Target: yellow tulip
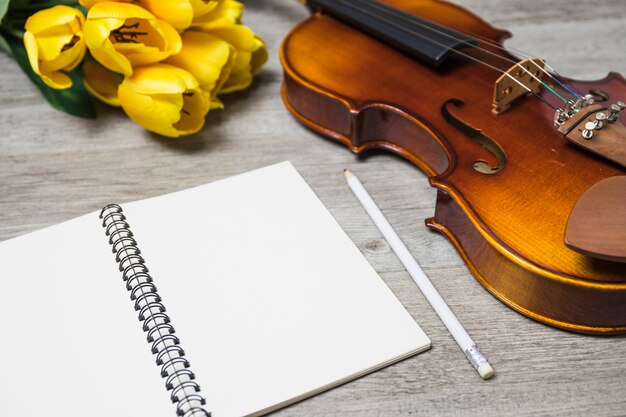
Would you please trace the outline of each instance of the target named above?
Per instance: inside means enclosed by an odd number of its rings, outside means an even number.
[[[216,95],[230,74],[235,58],[235,48],[225,41],[221,39],[206,33],[192,31],[188,31],[182,34],[183,46],[179,53],[169,58],[165,62],[187,70],[198,80],[200,87],[208,93],[212,103],[212,108],[217,108],[222,107],[221,102],[216,99]]]
[[[252,82],[253,76],[257,74],[263,64],[267,61],[268,55],[264,41],[256,35],[247,27],[240,24],[208,28],[202,28],[205,32],[224,40],[234,46],[236,50],[236,55],[232,70],[229,77],[224,83],[218,93],[229,93],[242,90],[250,86]]]
[[[193,28],[220,38],[231,44],[237,50],[231,73],[217,93],[228,93],[242,90],[250,86],[253,78],[268,58],[268,54],[264,41],[244,25],[240,24],[242,12],[244,5],[235,0],[211,0],[218,3],[210,12],[199,16],[194,14]]]
[[[51,8],[42,10],[29,17],[25,24],[24,44],[30,64],[34,72],[49,86],[56,89],[65,89],[71,87],[72,83],[70,77],[59,71],[69,71],[76,67],[82,60],[85,54],[86,48],[83,36],[83,23],[85,19],[82,13],[77,9],[63,5],[58,5]]]
[[[105,2],[118,2],[127,3],[131,3],[135,0],[79,0],[79,4],[88,9],[94,5],[98,3]]]
[[[150,131],[166,136],[173,137],[195,133],[202,128],[210,104],[208,94],[199,87],[198,81],[186,70],[165,64],[155,64],[136,68],[131,76],[125,78],[118,88],[118,96],[122,107],[128,116],[134,121]]]
[[[193,26],[200,26],[210,24],[224,25],[225,24],[234,24],[239,22],[244,5],[234,0],[211,0],[207,1],[203,0],[190,0],[193,11]]]
[[[94,96],[100,100],[112,106],[119,107],[120,105],[117,91],[119,86],[123,80],[123,76],[108,70],[93,60],[87,58],[82,66],[85,88]]]
[[[84,26],[84,34],[87,45],[93,57],[108,69],[128,76],[132,74],[134,67],[155,63],[163,60],[170,56],[179,52],[182,46],[181,38],[175,28],[167,22],[158,19],[152,14],[143,8],[134,4],[119,2],[98,2],[89,9]]]
[[[246,65],[242,67],[234,68],[230,76],[226,81],[219,93],[227,93],[239,91],[248,87],[252,82],[253,77],[259,72],[261,68],[268,58],[268,53],[264,41],[259,37],[255,35],[254,47],[250,53],[250,58]],[[237,52],[241,57],[246,55],[242,52]]]
[[[191,25],[194,14],[194,7],[192,7],[192,2],[197,1],[203,4],[208,3],[212,3],[216,0],[210,0],[206,1],[200,0],[114,0],[80,0],[79,3],[84,7],[89,8],[98,3],[109,1],[128,3],[134,2],[150,12],[159,19],[169,23],[178,30],[183,30],[187,28]]]

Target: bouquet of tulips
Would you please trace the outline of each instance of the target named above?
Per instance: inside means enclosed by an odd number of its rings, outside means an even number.
[[[40,89],[51,104],[61,110],[83,117],[95,117],[95,110],[90,95],[110,105],[121,107],[132,120],[149,130],[164,136],[175,137],[194,133],[201,129],[209,109],[224,108],[218,96],[247,88],[267,57],[264,41],[241,23],[243,4],[233,0],[78,0],[7,0],[0,0],[0,47],[11,54]]]

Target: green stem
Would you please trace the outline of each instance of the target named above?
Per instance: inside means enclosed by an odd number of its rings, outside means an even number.
[[[24,30],[23,30],[13,27],[5,25],[1,25],[3,26],[0,26],[0,32],[8,34],[13,36],[19,39],[23,39],[24,34]]]

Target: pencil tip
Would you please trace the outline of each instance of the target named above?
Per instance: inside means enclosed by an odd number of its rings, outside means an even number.
[[[348,180],[354,176],[349,170],[345,169],[344,170],[344,174],[347,180]]]

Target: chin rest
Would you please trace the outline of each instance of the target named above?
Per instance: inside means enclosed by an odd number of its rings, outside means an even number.
[[[569,216],[565,233],[565,244],[570,248],[591,257],[617,262],[626,262],[626,176],[617,176],[605,179],[590,187],[577,202]]]

